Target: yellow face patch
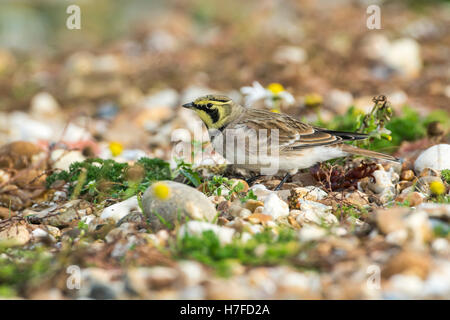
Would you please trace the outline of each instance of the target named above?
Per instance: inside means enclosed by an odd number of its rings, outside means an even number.
[[[229,113],[229,102],[225,102],[210,100],[205,100],[196,100],[194,109],[198,115],[205,124],[209,129],[213,128],[218,129],[222,127],[226,123]]]

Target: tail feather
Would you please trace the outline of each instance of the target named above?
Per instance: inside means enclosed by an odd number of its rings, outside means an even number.
[[[330,130],[324,129],[320,129],[320,131],[325,132],[331,134],[335,136],[341,137],[343,141],[363,140],[368,138],[369,137],[367,134],[351,132],[339,131]]]
[[[401,160],[393,156],[373,151],[359,148],[355,147],[345,144],[342,145],[342,150],[345,152],[352,154],[364,156],[379,159],[397,162],[401,162],[399,161]]]

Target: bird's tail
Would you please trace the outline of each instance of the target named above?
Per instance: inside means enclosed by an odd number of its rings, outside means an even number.
[[[342,144],[342,150],[345,152],[352,154],[375,158],[390,161],[399,162],[401,161],[397,158],[393,156],[377,152],[359,148],[351,146],[352,145]]]

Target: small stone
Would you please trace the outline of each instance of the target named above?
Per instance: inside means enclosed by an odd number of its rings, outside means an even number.
[[[411,246],[418,249],[423,249],[426,244],[432,239],[433,233],[431,224],[425,211],[417,210],[405,218],[405,225],[406,225]]]
[[[132,212],[141,212],[137,198],[137,195],[123,201],[110,206],[104,209],[101,214],[100,217],[105,220],[111,219],[116,223],[128,215]]]
[[[422,152],[416,160],[414,164],[414,168],[416,172],[422,172],[425,168],[429,168],[440,171],[446,169],[450,169],[450,144],[438,144],[440,145],[435,145],[429,148]]]
[[[150,226],[156,231],[163,228],[167,228],[169,224],[173,226],[177,223],[182,223],[187,216],[190,219],[212,221],[216,215],[216,211],[215,207],[207,197],[199,191],[187,185],[172,181],[159,181],[158,185],[165,184],[169,191],[166,197],[160,198],[155,191],[155,184],[149,187],[144,194],[142,200],[144,210],[144,214],[149,220]]]
[[[264,201],[267,196],[273,193],[269,190],[264,185],[260,184],[255,184],[249,189],[252,190],[253,190],[253,192],[259,201]]]
[[[27,217],[26,217],[29,222],[33,224],[41,224],[50,225],[56,227],[66,227],[81,219],[87,215],[87,210],[90,206],[89,202],[79,199],[75,200],[72,200],[62,205],[55,205],[44,210],[37,212],[33,212],[29,211]]]
[[[438,238],[433,241],[431,245],[432,250],[437,253],[442,255],[446,255],[450,254],[450,245],[448,240],[444,238]]]
[[[376,210],[376,219],[377,225],[381,232],[385,234],[389,234],[389,233],[404,229],[406,228],[403,218],[409,213],[409,209],[402,207],[394,207],[396,208],[391,208],[387,210]]]
[[[396,274],[415,275],[422,279],[426,279],[431,267],[431,262],[430,257],[426,254],[408,250],[404,250],[389,260],[382,272],[383,276],[388,278]]]
[[[180,227],[179,234],[183,236],[186,234],[195,236],[200,237],[206,231],[211,231],[215,233],[219,240],[221,244],[231,243],[235,232],[235,230],[227,227],[221,226],[216,225],[208,222],[200,221],[189,221]]]
[[[50,240],[55,241],[55,239],[54,238],[50,236],[48,232],[40,228],[35,228],[37,229],[33,230],[31,234],[34,239],[39,240]]]
[[[325,98],[325,103],[324,101],[325,106],[329,107],[337,113],[342,115],[346,113],[350,105],[351,106],[353,102],[353,96],[350,92],[338,90],[339,89],[332,89]]]
[[[70,167],[71,164],[75,162],[81,162],[85,160],[86,159],[79,150],[73,150],[55,149],[51,154],[50,158],[53,163],[52,168],[57,169],[68,171]]]
[[[18,214],[14,211],[8,208],[2,207],[0,207],[0,219],[8,219],[17,215]]]
[[[325,237],[327,234],[326,230],[317,226],[313,225],[305,225],[305,226],[301,228],[298,235],[300,240],[304,242],[315,241],[319,240]]]
[[[300,206],[299,199],[315,201],[324,199],[327,195],[327,193],[320,189],[320,188],[312,186],[307,186],[309,187],[302,187],[296,188],[291,190],[290,196],[288,198],[289,203],[292,208],[299,208]]]
[[[265,199],[264,204],[264,209],[262,213],[272,216],[273,219],[276,220],[281,217],[285,217],[289,215],[289,207],[287,203],[283,201],[275,194],[271,194]]]
[[[53,96],[47,92],[40,92],[33,97],[31,101],[31,113],[36,116],[45,117],[54,117],[59,111],[59,104]]]
[[[345,201],[352,205],[358,206],[360,207],[364,206],[369,205],[369,202],[368,197],[365,193],[358,191],[360,190],[356,190],[353,192],[347,193],[345,196]]]
[[[380,169],[373,172],[373,177],[375,178],[375,182],[368,182],[368,188],[374,192],[379,196],[381,202],[384,203],[392,199],[395,195],[395,187],[393,182],[399,179],[398,175],[391,169],[390,171],[386,171]]]
[[[422,170],[419,175],[419,178],[424,177],[429,177],[427,176],[434,177],[439,177],[441,176],[439,172],[439,171],[436,170],[431,168],[426,168]]]
[[[31,235],[27,228],[25,224],[21,222],[17,223],[13,223],[0,231],[0,242],[5,242],[3,243],[12,246],[20,246],[25,244],[31,239]]]
[[[266,224],[270,221],[272,221],[272,216],[260,213],[255,213],[247,217],[247,220],[252,223],[257,224],[261,224],[265,225]]]
[[[257,207],[262,207],[264,206],[264,202],[256,200],[250,199],[245,202],[244,207],[250,211],[250,212],[254,212]]]
[[[206,275],[205,271],[200,263],[195,261],[186,260],[184,261],[180,261],[178,264],[184,284],[188,286],[191,286],[199,284],[204,280],[206,279]]]
[[[300,64],[306,61],[307,57],[307,53],[306,52],[303,48],[295,46],[281,46],[275,50],[274,59],[277,63],[286,64]]]
[[[401,177],[400,175],[401,180],[406,181],[411,181],[414,177],[414,172],[411,170],[405,170],[401,172]]]
[[[24,141],[17,141],[4,145],[0,149],[0,168],[6,168],[23,169],[34,163],[34,159],[42,152],[41,148],[32,143]]]
[[[324,205],[324,204],[312,201],[306,200],[301,200],[300,211],[296,219],[299,224],[302,225],[313,223],[320,225],[324,224],[329,225],[337,224],[338,222],[337,218],[331,212],[332,207]]]
[[[395,201],[398,202],[403,203],[408,202],[409,206],[411,207],[415,207],[419,205],[423,202],[423,198],[420,193],[416,192],[410,192],[412,193],[404,194],[400,194],[400,195],[396,197]]]

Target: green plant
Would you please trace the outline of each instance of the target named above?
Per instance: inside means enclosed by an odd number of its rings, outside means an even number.
[[[280,228],[278,235],[273,234],[270,230],[266,230],[253,236],[245,242],[239,239],[235,239],[232,243],[222,245],[216,235],[211,231],[206,231],[200,236],[194,236],[186,234],[177,238],[175,245],[172,249],[176,257],[181,258],[191,258],[201,262],[214,268],[220,275],[225,276],[229,275],[230,268],[235,262],[247,265],[275,265],[287,263],[299,252],[301,247],[296,237],[294,230],[287,228]]]
[[[441,171],[441,175],[444,180],[449,184],[450,184],[450,169],[445,169]]]
[[[46,276],[53,274],[56,270],[55,261],[52,257],[52,255],[48,253],[47,249],[41,246],[38,246],[30,250],[18,248],[10,248],[4,249],[0,248],[1,255],[0,256],[0,281],[1,285],[0,295],[10,295],[29,287],[37,285],[46,279]]]
[[[400,113],[393,111],[386,100],[378,97],[374,99],[375,104],[370,113],[365,115],[362,111],[351,106],[344,115],[335,116],[330,122],[317,121],[316,125],[334,130],[347,131],[356,131],[368,134],[370,138],[360,142],[360,147],[387,152],[385,151],[393,151],[404,141],[413,141],[422,138],[426,136],[428,124],[434,121],[439,121],[447,130],[450,126],[450,116],[446,111],[442,110],[433,111],[424,118],[415,110],[408,106],[404,106]]]
[[[180,175],[184,176],[188,181],[191,184],[195,187],[198,187],[202,182],[202,181],[198,172],[194,171],[192,167],[192,164],[186,163],[185,163],[183,159],[175,159],[177,166],[176,170],[175,171],[175,176]]]
[[[125,163],[119,163],[113,160],[96,159],[88,159],[82,162],[76,162],[71,164],[68,171],[64,171],[56,172],[47,177],[47,187],[50,187],[56,180],[62,180],[69,183],[69,194],[72,198],[82,196],[87,197],[94,201],[100,201],[106,198],[112,198],[125,199],[135,195],[146,190],[153,181],[160,180],[172,179],[172,173],[168,163],[160,159],[140,158],[133,167]]]

